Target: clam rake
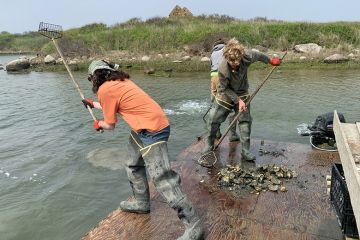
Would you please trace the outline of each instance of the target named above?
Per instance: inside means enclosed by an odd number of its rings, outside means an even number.
[[[51,39],[67,70],[70,76],[70,77],[78,91],[82,99],[86,99],[80,88],[79,85],[74,78],[72,73],[68,65],[60,48],[55,40],[61,38],[63,35],[62,27],[59,25],[41,22],[39,26],[38,32],[42,35],[46,37]],[[97,119],[89,105],[87,108],[90,114],[94,121],[98,120]],[[103,132],[102,128],[99,132]]]
[[[241,113],[240,110],[226,129],[224,133],[217,143],[214,146],[212,150],[206,153],[201,155],[198,160],[198,162],[201,166],[210,168],[214,166],[218,160],[215,152],[216,150],[232,127],[237,121],[240,116]],[[278,66],[273,66],[272,68],[265,78],[258,86],[248,99],[245,101],[246,105],[250,104],[250,103],[261,88],[269,78],[270,76],[276,68]],[[287,53],[286,51],[280,60],[283,60]]]

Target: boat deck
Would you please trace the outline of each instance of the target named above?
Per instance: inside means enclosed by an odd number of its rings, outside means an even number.
[[[182,151],[172,166],[181,175],[183,189],[194,204],[203,222],[206,234],[205,239],[213,240],[224,239],[321,239],[339,239],[343,238],[335,213],[331,206],[327,192],[326,175],[330,175],[332,164],[341,162],[337,152],[324,152],[312,149],[309,145],[289,143],[281,143],[266,141],[262,147],[257,139],[252,142],[252,150],[257,156],[256,165],[269,164],[283,165],[297,172],[298,176],[285,182],[288,192],[263,192],[259,194],[253,194],[245,190],[241,197],[235,196],[230,192],[221,190],[217,185],[217,171],[228,164],[233,165],[238,164],[244,168],[253,167],[256,163],[244,162],[240,161],[240,152],[241,148],[239,142],[229,143],[226,138],[217,151],[219,155],[219,160],[215,169],[209,169],[199,166],[196,161],[204,144],[202,139]],[[151,184],[151,213],[143,215],[123,212],[117,208],[81,239],[85,240],[106,239],[175,239],[183,234],[184,228],[176,214],[164,201]],[[260,147],[269,153],[260,156]]]

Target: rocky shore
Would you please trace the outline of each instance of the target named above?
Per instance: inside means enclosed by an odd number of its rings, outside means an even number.
[[[124,69],[133,69],[142,71],[146,74],[155,74],[161,72],[170,73],[173,71],[183,72],[200,71],[208,71],[210,62],[210,52],[206,52],[196,51],[195,46],[184,46],[181,51],[174,53],[152,53],[144,54],[134,53],[127,51],[110,51],[105,54],[101,54],[90,56],[79,56],[65,59],[67,63],[73,71],[85,71],[89,63],[95,59],[102,59],[119,64]],[[285,60],[287,64],[282,66],[293,68],[299,68],[304,67],[321,68],[334,67],[334,64],[346,68],[360,68],[360,49],[354,49],[349,52],[337,49],[327,49],[313,43],[295,45],[293,49],[289,50]],[[21,54],[22,56],[18,59],[6,64],[4,70],[11,71],[16,71],[29,69],[36,71],[61,71],[65,70],[62,59],[56,54],[51,54],[45,56],[41,54],[11,53],[12,54]],[[274,56],[281,57],[285,51],[277,51],[265,48],[261,46],[254,46],[252,50],[264,52],[270,56]]]

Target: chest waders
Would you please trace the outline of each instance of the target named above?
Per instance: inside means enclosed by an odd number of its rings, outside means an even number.
[[[221,122],[225,120],[230,111],[226,107],[225,105],[221,106],[220,104],[217,104],[214,114],[210,121],[211,125],[210,133],[202,153],[198,160],[199,164],[205,167],[213,167],[217,161],[215,151],[222,141],[230,129],[233,124],[236,124],[237,119],[239,121],[240,133],[240,140],[242,144],[242,157],[246,160],[251,161],[255,160],[255,156],[249,151],[250,145],[250,141],[251,127],[252,119],[250,113],[250,103],[265,83],[269,78],[278,65],[274,65],[270,71],[264,79],[258,86],[249,98],[248,97],[245,101],[248,111],[243,113],[244,112],[238,112],[234,119],[226,130],[223,136],[219,139],[218,143],[214,147],[214,135],[219,127]],[[282,61],[287,54],[286,51],[281,59]],[[218,103],[220,101],[215,101]]]
[[[124,201],[120,203],[120,207],[123,211],[141,213],[146,213],[150,212],[150,201],[149,188],[146,173],[146,169],[150,177],[153,182],[156,189],[165,199],[169,205],[171,207],[176,211],[179,218],[185,226],[185,231],[183,235],[180,239],[202,239],[203,233],[201,221],[196,214],[192,204],[185,195],[180,186],[180,178],[178,174],[171,169],[169,158],[168,156],[167,141],[158,141],[145,147],[136,132],[131,132],[128,145],[129,157],[126,162],[125,166],[129,181],[133,191],[135,201]]]
[[[232,122],[234,118],[239,111],[239,104],[234,105],[221,100],[216,98],[214,105],[213,111],[210,111],[209,122],[209,135],[205,144],[205,146],[202,152],[204,154],[208,152],[213,150],[216,137],[216,134],[220,127],[221,123],[225,121],[228,115],[233,111],[235,111],[235,115],[229,117],[230,122]],[[250,161],[255,160],[255,156],[251,154],[249,150],[250,146],[250,139],[252,119],[250,112],[250,104],[246,106],[249,109],[245,112],[240,113],[238,120],[239,127],[240,133],[240,140],[242,147],[242,156],[245,160]],[[238,137],[236,133],[236,123],[230,129],[230,133],[229,140],[230,142],[230,137],[233,138]],[[248,98],[249,94],[240,97],[244,102]]]
[[[214,114],[215,109],[214,105],[214,101],[219,102],[218,104],[225,106],[225,108],[228,108],[233,107],[233,104],[229,104],[228,102],[219,100],[220,99],[216,99],[218,81],[219,81],[218,73],[218,71],[211,72],[211,99],[212,105],[209,110],[210,110],[210,119],[212,114],[213,116]],[[236,132],[236,124],[230,129],[229,140],[230,142],[237,141],[239,141],[239,137],[237,133]],[[220,139],[222,135],[220,131],[220,126],[218,130],[216,133],[216,139]],[[236,114],[235,113],[229,116],[229,124],[231,123],[234,118]],[[210,131],[210,124],[208,120],[207,127],[208,131]]]

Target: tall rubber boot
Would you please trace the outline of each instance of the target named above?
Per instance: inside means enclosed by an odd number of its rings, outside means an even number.
[[[171,207],[176,210],[179,218],[185,226],[185,231],[183,236],[178,239],[191,239],[195,240],[202,239],[203,231],[201,221],[195,212],[191,202],[187,198],[180,186],[180,178],[178,174],[171,169],[166,142],[161,143],[156,143],[142,150],[143,155],[147,168],[149,174],[157,190],[166,200]]]
[[[237,123],[236,123],[230,128],[229,133],[229,142],[233,142],[238,141],[240,140],[240,136],[238,135],[236,131],[236,127]],[[229,116],[229,126],[231,122],[232,122],[236,115],[236,113],[235,113]]]
[[[202,151],[203,154],[208,153],[208,152],[213,150],[214,146],[214,144],[216,136],[209,135],[206,140],[205,145]]]
[[[185,231],[183,235],[176,240],[199,240],[204,238],[204,235],[202,227],[201,221],[196,215],[192,205],[189,200],[185,197],[173,206],[173,207],[177,212],[179,218],[183,223],[185,227]]]
[[[135,143],[130,137],[128,145],[128,150],[129,156],[125,164],[125,167],[131,187],[133,191],[133,199],[121,202],[120,207],[123,211],[137,213],[150,213],[150,201],[149,188],[146,173],[145,164],[138,147]]]
[[[243,160],[250,161],[254,161],[256,160],[256,156],[252,153],[250,151],[250,141],[251,127],[251,123],[247,122],[243,122],[239,124],[240,134],[240,139],[242,147],[241,155]]]

